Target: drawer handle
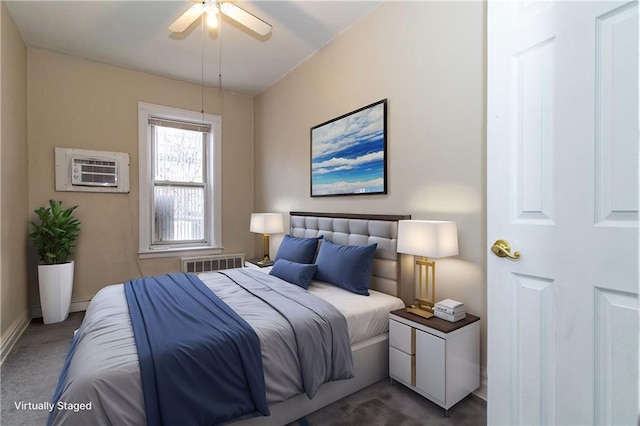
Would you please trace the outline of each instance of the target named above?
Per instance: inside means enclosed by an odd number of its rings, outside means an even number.
[[[411,354],[412,352],[411,359],[411,384],[412,386],[416,386],[416,335],[416,330],[415,328],[411,328]]]

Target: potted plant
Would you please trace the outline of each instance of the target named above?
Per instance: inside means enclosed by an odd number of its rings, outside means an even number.
[[[74,262],[66,260],[71,254],[78,236],[80,222],[74,218],[72,213],[79,206],[63,209],[61,201],[49,200],[49,205],[35,210],[35,214],[39,217],[40,223],[30,222],[31,230],[30,236],[42,263],[38,267],[38,276],[41,306],[44,323],[47,324],[64,321],[68,315],[70,306],[73,284]]]

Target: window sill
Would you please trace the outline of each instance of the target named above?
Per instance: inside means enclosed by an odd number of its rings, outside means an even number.
[[[221,254],[224,249],[208,246],[206,247],[191,247],[169,248],[159,248],[146,251],[139,251],[138,254],[139,259],[167,258],[189,256],[200,256]]]

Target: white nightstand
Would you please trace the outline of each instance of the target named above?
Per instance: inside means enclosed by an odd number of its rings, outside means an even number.
[[[246,259],[245,262],[245,267],[261,269],[263,268],[267,268],[273,266],[273,261],[268,262],[265,264],[263,264],[262,258],[253,258],[251,259]]]
[[[480,386],[479,362],[480,348],[479,330],[480,326],[479,317],[468,314],[465,319],[454,323],[435,317],[427,319],[408,313],[403,309],[389,313],[389,370],[390,378],[396,380],[445,409],[445,415],[449,415],[447,410]]]
[[[257,269],[267,273],[270,271],[273,265],[273,262],[270,263],[266,265],[262,265],[261,263],[262,259],[258,258],[259,259],[246,259],[244,265],[247,268]]]

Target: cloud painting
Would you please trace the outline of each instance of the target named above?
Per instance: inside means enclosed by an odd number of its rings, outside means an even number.
[[[311,196],[386,193],[386,143],[385,139],[386,99],[378,102],[318,126],[311,129]]]

